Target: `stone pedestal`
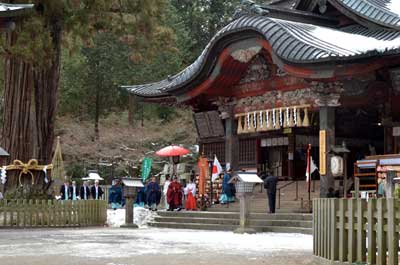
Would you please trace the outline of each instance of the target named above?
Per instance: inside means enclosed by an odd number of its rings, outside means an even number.
[[[126,211],[125,218],[125,224],[120,226],[122,228],[138,228],[138,226],[133,222],[134,218],[133,201],[134,203],[133,198],[126,198],[126,203],[125,207]]]
[[[240,227],[235,230],[234,233],[240,233],[238,234],[249,233],[255,233],[258,232],[254,229],[249,227],[249,223],[250,203],[250,198],[251,200],[252,193],[239,193],[238,196],[240,200]]]

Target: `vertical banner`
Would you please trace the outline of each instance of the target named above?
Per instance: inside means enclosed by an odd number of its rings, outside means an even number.
[[[320,163],[319,165],[320,175],[326,175],[326,131],[324,130],[320,130],[319,135],[319,159]]]
[[[145,182],[149,176],[151,170],[152,162],[152,158],[146,157],[143,159],[142,166],[142,172],[141,177],[142,175],[142,181]]]
[[[204,158],[199,158],[198,164],[199,172],[199,187],[198,185],[199,191],[199,195],[204,195],[205,193],[206,179],[208,175],[209,170],[208,159],[203,157]]]

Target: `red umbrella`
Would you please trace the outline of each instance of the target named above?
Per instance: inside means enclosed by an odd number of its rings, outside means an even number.
[[[170,145],[161,149],[156,152],[157,155],[166,157],[175,156],[185,155],[189,153],[189,150],[186,149],[182,147],[174,145]]]

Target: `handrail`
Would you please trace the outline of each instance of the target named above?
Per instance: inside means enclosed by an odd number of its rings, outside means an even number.
[[[283,189],[293,184],[293,183],[297,183],[297,181],[292,181],[288,183],[287,183],[282,186],[278,188],[277,187],[278,193],[278,202],[277,209],[280,209],[280,193],[281,189]],[[297,191],[296,193],[296,200],[297,198]]]

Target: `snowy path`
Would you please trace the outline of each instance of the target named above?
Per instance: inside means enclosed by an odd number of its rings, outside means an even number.
[[[95,229],[29,230],[0,230],[0,265],[23,264],[28,260],[30,265],[42,265],[51,264],[64,265],[71,264],[106,265],[177,264],[211,264],[215,265],[224,264],[236,265],[237,264],[315,264],[311,256],[312,248],[312,237],[308,235],[294,234],[281,234],[267,233],[251,235],[239,235],[228,232],[217,232],[147,228],[135,230],[114,228],[99,228]]]

